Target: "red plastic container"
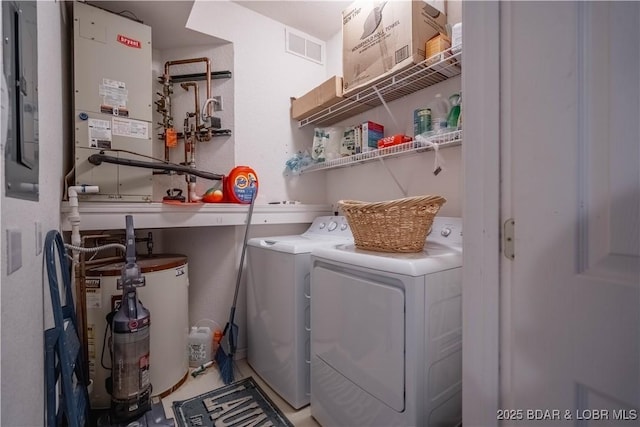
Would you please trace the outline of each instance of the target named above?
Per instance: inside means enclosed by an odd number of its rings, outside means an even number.
[[[411,137],[401,134],[385,137],[379,140],[378,141],[378,148],[384,148],[412,141]]]

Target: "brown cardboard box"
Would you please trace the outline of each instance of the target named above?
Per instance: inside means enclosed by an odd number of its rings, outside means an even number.
[[[451,43],[449,38],[444,34],[439,34],[426,42],[425,49],[425,54],[426,58],[430,58],[435,55],[451,47]]]
[[[425,59],[425,43],[434,36],[440,33],[446,33],[446,15],[423,0],[405,1],[383,1],[357,0],[343,12],[343,73],[345,94],[368,85],[396,71],[404,69]]]
[[[302,120],[336,103],[342,99],[343,87],[343,78],[338,76],[334,76],[299,98],[291,98],[291,118],[297,120]]]

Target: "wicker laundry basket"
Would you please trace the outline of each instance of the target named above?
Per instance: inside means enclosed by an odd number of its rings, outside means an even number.
[[[337,203],[346,217],[351,229],[356,247],[363,249],[382,252],[401,252],[410,253],[423,251],[426,237],[431,227],[435,216],[447,199],[440,196],[429,195],[423,196],[409,197],[395,200],[371,203],[351,200],[342,200]]]

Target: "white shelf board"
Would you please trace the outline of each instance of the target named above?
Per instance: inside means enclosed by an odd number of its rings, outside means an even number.
[[[214,203],[191,206],[178,206],[155,202],[149,203],[87,202],[79,201],[80,231],[121,229],[125,228],[125,215],[132,215],[137,229],[224,226],[245,224],[249,205],[243,204]],[[323,204],[290,204],[268,205],[255,204],[251,224],[272,224],[311,223],[317,216],[333,214],[332,206]],[[71,226],[69,219],[71,208],[66,200],[61,207],[61,222],[63,231],[71,231]]]
[[[308,117],[298,121],[298,126],[302,127],[313,124],[317,126],[329,126],[383,104],[383,98],[386,103],[403,97],[425,88],[444,81],[460,74],[462,70],[462,50],[461,46],[454,49],[450,48],[414,65],[381,78],[368,86],[345,93],[343,99],[328,107]]]
[[[301,170],[301,174],[322,170],[340,168],[373,161],[380,159],[390,158],[434,150],[433,146],[427,145],[423,145],[415,141],[405,143],[379,149],[318,163],[312,164]],[[429,137],[430,141],[438,146],[438,149],[446,148],[460,145],[462,142],[462,129]]]

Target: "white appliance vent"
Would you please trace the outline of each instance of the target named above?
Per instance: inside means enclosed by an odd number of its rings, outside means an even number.
[[[285,44],[287,52],[320,64],[324,64],[324,59],[326,46],[324,42],[314,38],[304,33],[285,26]]]

